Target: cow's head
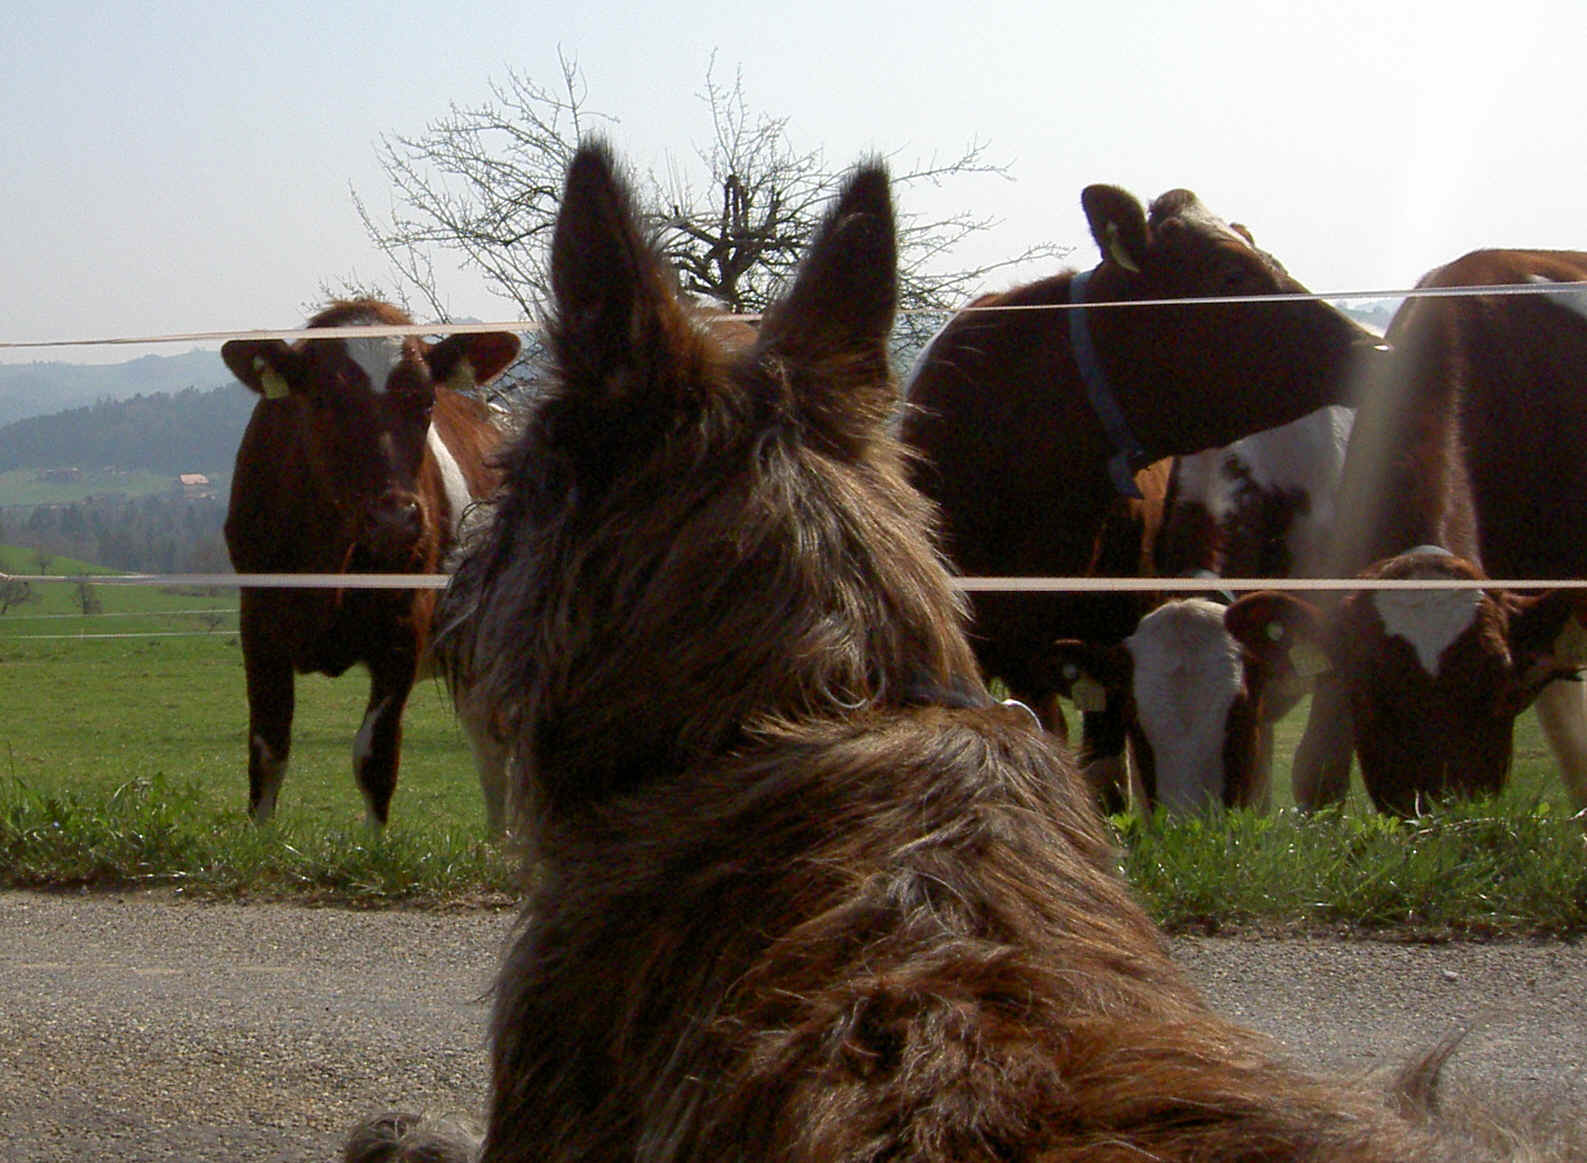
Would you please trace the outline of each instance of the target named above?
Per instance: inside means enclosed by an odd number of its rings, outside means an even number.
[[[1279,425],[1315,408],[1352,400],[1384,351],[1381,339],[1317,299],[1099,309],[1087,312],[1105,372],[1140,441],[1155,454],[1186,453],[1228,443],[1249,432]],[[1104,262],[1092,273],[1085,297],[1090,303],[1218,296],[1269,296],[1306,293],[1277,261],[1254,245],[1249,231],[1216,218],[1189,190],[1173,190],[1157,198],[1147,213],[1135,197],[1115,186],[1095,185],[1084,189],[1082,203]]]
[[[1280,671],[1320,650],[1341,680],[1352,713],[1356,748],[1365,787],[1378,809],[1411,816],[1444,795],[1494,793],[1502,787],[1511,759],[1514,721],[1548,682],[1568,677],[1587,664],[1587,601],[1580,591],[1555,590],[1535,596],[1466,588],[1365,590],[1346,596],[1331,615],[1295,596],[1264,592],[1248,595],[1231,607],[1225,620],[1231,633]],[[1383,561],[1361,574],[1366,579],[1475,581],[1485,576],[1470,561],[1441,552],[1417,551]]]
[[[1200,597],[1165,603],[1144,617],[1131,637],[1116,645],[1090,644],[1071,639],[1057,641],[1047,657],[1053,682],[1082,710],[1097,711],[1110,704],[1123,709],[1144,788],[1152,802],[1176,811],[1195,811],[1213,804],[1232,806],[1256,804],[1265,800],[1267,777],[1263,706],[1268,673],[1258,660],[1248,658],[1223,626],[1223,606]]]
[[[389,336],[304,340],[290,345],[280,340],[232,340],[222,347],[222,357],[237,379],[263,397],[258,407],[279,409],[297,430],[304,463],[281,466],[284,474],[301,473],[300,487],[314,490],[335,512],[348,549],[347,567],[399,570],[421,566],[436,546],[436,522],[419,492],[419,473],[432,437],[431,417],[438,385],[465,392],[501,373],[518,353],[518,339],[509,333],[459,334],[439,342]],[[339,301],[309,320],[309,328],[412,324],[406,313],[378,300]]]

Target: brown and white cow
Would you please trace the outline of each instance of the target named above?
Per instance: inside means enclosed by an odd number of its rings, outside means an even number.
[[[457,335],[435,342],[399,337],[230,341],[221,356],[238,380],[260,395],[238,450],[225,533],[232,564],[241,573],[437,573],[467,505],[493,489],[497,475],[486,459],[500,439],[485,405],[463,393],[499,375],[518,354],[517,337],[498,332]],[[398,770],[402,713],[425,651],[437,594],[432,590],[242,588],[241,631],[249,708],[249,805],[257,823],[271,818],[290,755],[295,673],[339,674],[361,662],[372,676],[368,705],[354,744],[354,771],[372,823],[385,824]],[[408,315],[385,303],[369,299],[337,302],[311,319],[309,328],[412,324]],[[487,816],[494,831],[502,825],[504,776],[481,765]]]
[[[1587,325],[1569,295],[1428,297],[1410,299],[1390,324],[1391,374],[1363,397],[1341,484],[1339,532],[1330,569],[1390,579],[1587,578],[1587,545],[1579,516],[1587,498]],[[1294,773],[1296,802],[1308,807],[1338,801],[1348,789],[1352,741],[1372,800],[1387,811],[1412,812],[1438,795],[1497,789],[1508,771],[1514,719],[1535,697],[1539,717],[1575,804],[1587,806],[1587,711],[1582,684],[1549,681],[1582,665],[1576,599],[1565,593],[1528,597],[1479,588],[1356,593],[1329,610],[1291,615],[1295,627],[1326,623],[1315,635],[1332,657],[1336,671],[1319,689]],[[1476,251],[1426,276],[1420,286],[1436,288],[1587,280],[1587,255],[1569,251]],[[1244,622],[1259,645],[1297,600],[1252,594]]]
[[[1127,639],[1111,646],[1067,638],[1054,644],[1050,657],[1051,680],[1083,710],[1095,712],[1112,705],[1124,720],[1146,809],[1160,805],[1174,812],[1197,811],[1210,806],[1266,808],[1271,760],[1270,703],[1289,694],[1284,685],[1275,682],[1264,657],[1248,654],[1224,627],[1224,604],[1198,597],[1165,602],[1146,615]]]
[[[1195,598],[1166,602],[1144,616],[1130,636],[1116,646],[1072,638],[1058,641],[1052,649],[1053,677],[1077,704],[1093,710],[1112,704],[1124,715],[1145,801],[1183,811],[1215,803],[1262,808],[1269,802],[1274,722],[1294,705],[1305,685],[1288,665],[1276,668],[1238,643],[1224,626],[1223,603]],[[1315,574],[1332,531],[1336,490],[1354,413],[1349,407],[1328,406],[1283,426],[1251,435],[1224,447],[1176,458],[1157,564],[1164,576],[1277,577]]]
[[[922,455],[915,482],[941,507],[948,556],[964,575],[1095,575],[1099,530],[1129,488],[1131,472],[1157,458],[1218,446],[1350,398],[1358,364],[1380,341],[1333,308],[1319,301],[1096,307],[1100,304],[1201,296],[1275,295],[1304,289],[1242,232],[1216,219],[1190,191],[1176,189],[1158,198],[1147,212],[1133,196],[1113,186],[1091,186],[1081,199],[1103,262],[1090,272],[1059,274],[983,300],[981,310],[960,312],[924,350],[907,385],[902,437]],[[1057,693],[1044,657],[1054,639],[1076,633],[1073,594],[977,592],[973,596],[975,646],[981,664],[1055,727]],[[1121,642],[1143,613],[1138,600],[1113,600],[1098,639]],[[1122,728],[1113,723],[1107,732],[1121,746]],[[1071,304],[1076,310],[1036,310]]]
[[[1554,590],[1536,596],[1464,587],[1460,589],[1370,590],[1350,594],[1328,613],[1301,597],[1256,592],[1229,609],[1229,629],[1283,679],[1293,650],[1313,658],[1319,649],[1334,669],[1346,698],[1365,787],[1376,808],[1405,817],[1421,813],[1445,796],[1493,795],[1502,789],[1511,760],[1515,717],[1535,700],[1566,696],[1561,710],[1580,727],[1581,683],[1559,682],[1587,663],[1587,640],[1579,622],[1587,613],[1587,600],[1576,591]],[[1363,577],[1385,580],[1475,582],[1485,577],[1475,564],[1435,547],[1420,547],[1372,566]],[[1555,749],[1564,765],[1574,753]]]
[[[1174,458],[1157,564],[1164,576],[1208,575],[1232,578],[1316,576],[1332,539],[1337,491],[1355,413],[1352,407],[1330,404],[1289,423],[1241,438],[1228,445]]]

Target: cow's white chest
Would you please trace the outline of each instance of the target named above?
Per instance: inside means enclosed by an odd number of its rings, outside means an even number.
[[[464,513],[473,498],[457,461],[432,423],[427,432],[427,446],[438,467],[447,501],[449,512],[448,520],[451,537],[455,540]]]

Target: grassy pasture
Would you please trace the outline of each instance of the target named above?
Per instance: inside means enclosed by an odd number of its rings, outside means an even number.
[[[293,755],[274,828],[259,830],[246,821],[246,706],[233,590],[213,597],[107,585],[97,587],[105,613],[87,617],[71,612],[71,586],[47,585],[43,599],[0,617],[0,883],[46,885],[169,883],[224,895],[309,896],[366,902],[463,900],[504,895],[512,885],[508,859],[486,842],[481,795],[462,735],[438,682],[416,685],[406,717],[402,770],[390,828],[380,837],[362,827],[364,807],[351,775],[352,744],[369,689],[361,670],[335,680],[311,675],[299,678]]]
[[[168,491],[172,488],[174,475],[143,470],[99,469],[84,469],[79,479],[71,481],[53,481],[41,479],[37,468],[0,471],[0,496],[8,506],[26,506],[75,503],[98,495],[110,493],[122,494],[131,499]]]
[[[377,837],[362,826],[363,805],[351,778],[351,747],[368,689],[363,675],[300,678],[294,752],[275,827],[258,830],[246,821],[245,704],[233,591],[204,596],[101,585],[102,616],[75,615],[68,585],[0,618],[0,884],[70,886],[160,884],[211,895],[329,900],[352,904],[504,902],[514,893],[511,859],[486,840],[478,782],[442,688],[430,681],[416,687],[406,718],[403,765],[389,829]],[[1531,714],[1521,719],[1513,784],[1497,802],[1452,807],[1409,825],[1385,820],[1368,810],[1358,784],[1346,809],[1303,818],[1288,809],[1262,817],[1243,812],[1185,821],[1115,819],[1123,869],[1158,920],[1175,929],[1367,930],[1407,937],[1572,934],[1587,932],[1587,851]],[[1304,721],[1302,708],[1281,726],[1275,803],[1289,809],[1288,764]],[[176,637],[89,637],[82,634],[182,634]]]

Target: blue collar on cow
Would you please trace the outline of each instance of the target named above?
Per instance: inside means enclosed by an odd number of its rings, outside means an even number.
[[[1142,495],[1133,480],[1133,473],[1153,459],[1132,432],[1098,359],[1084,307],[1084,290],[1093,272],[1083,272],[1073,276],[1070,286],[1070,303],[1078,305],[1068,312],[1072,354],[1084,384],[1088,401],[1115,449],[1108,462],[1108,475],[1119,495],[1140,499]]]

